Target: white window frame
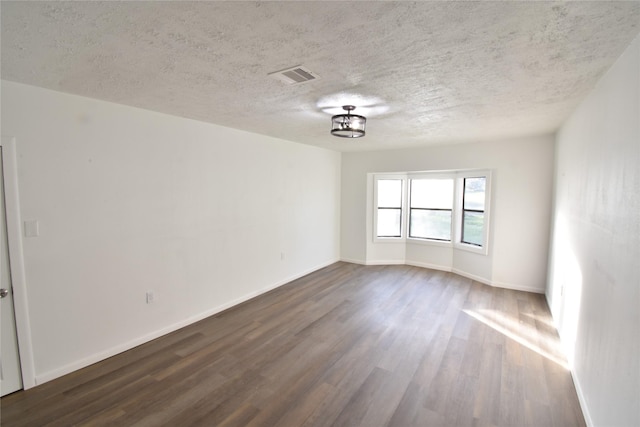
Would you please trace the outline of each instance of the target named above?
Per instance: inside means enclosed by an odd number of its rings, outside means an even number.
[[[412,243],[425,244],[433,246],[451,246],[455,237],[455,224],[456,218],[455,211],[456,179],[455,173],[437,173],[439,172],[425,173],[418,172],[416,173],[407,173],[407,219],[406,223],[407,227],[406,232],[406,240]],[[410,203],[410,181],[415,179],[449,179],[453,180],[454,186],[452,209],[452,220],[451,218],[452,227],[450,232],[451,240],[449,241],[415,237],[409,237]]]
[[[373,241],[376,243],[398,243],[406,241],[407,227],[407,191],[407,174],[375,174],[373,182],[373,191],[374,195],[373,200],[373,228],[372,232],[373,236]],[[402,182],[401,198],[400,237],[378,237],[377,235],[378,225],[378,193],[377,189],[379,180],[401,180]]]
[[[463,250],[484,255],[488,255],[489,239],[489,232],[491,201],[491,170],[474,170],[472,171],[461,171],[456,173],[456,203],[455,234],[454,247]],[[484,216],[483,239],[483,245],[480,246],[462,242],[463,226],[463,212],[464,178],[479,178],[481,177],[485,178],[485,193]]]
[[[406,243],[454,248],[487,256],[490,243],[489,238],[492,181],[490,170],[483,169],[481,170],[447,171],[431,172],[413,172],[393,173],[373,174],[373,226],[371,231],[374,243]],[[409,237],[410,193],[410,182],[414,179],[454,179],[454,201],[452,211],[452,220],[451,241],[447,241],[414,237]],[[482,177],[486,178],[485,189],[485,202],[483,236],[483,245],[479,246],[462,242],[464,182],[464,178],[477,178]],[[377,237],[378,206],[377,193],[377,180],[402,179],[401,226],[401,237]]]

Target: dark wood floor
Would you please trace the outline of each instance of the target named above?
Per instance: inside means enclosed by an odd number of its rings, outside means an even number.
[[[565,366],[544,296],[489,287],[453,274],[406,266],[365,266],[337,263],[191,326],[31,390],[14,393],[1,400],[2,426],[86,425],[149,426],[472,426],[585,426],[571,377]]]

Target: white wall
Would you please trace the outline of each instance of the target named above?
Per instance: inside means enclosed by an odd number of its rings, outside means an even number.
[[[597,426],[640,426],[640,149],[640,35],[634,41],[560,130],[557,137],[557,160],[555,184],[555,206],[549,281],[547,297],[562,340],[567,350],[583,408],[589,424]]]
[[[106,357],[198,319],[339,259],[340,153],[176,117],[2,81],[2,134],[16,137],[21,212],[24,220],[38,220],[41,235],[24,239],[27,290],[36,380],[40,383]],[[145,291],[154,290],[157,302],[146,305]]]
[[[552,189],[554,141],[552,136],[538,136],[524,139],[387,151],[342,153],[341,254],[343,260],[369,264],[396,262],[427,266],[454,271],[493,285],[544,293],[546,280]],[[492,169],[492,192],[489,251],[487,256],[449,248],[406,244],[373,243],[371,228],[372,185],[366,174],[387,172],[456,170],[460,169]]]

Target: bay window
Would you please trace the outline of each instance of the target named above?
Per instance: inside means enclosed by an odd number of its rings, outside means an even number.
[[[373,221],[375,242],[405,242],[423,244],[451,245],[457,248],[483,254],[487,254],[488,238],[488,227],[490,171],[408,172],[394,174],[374,175],[374,210]]]

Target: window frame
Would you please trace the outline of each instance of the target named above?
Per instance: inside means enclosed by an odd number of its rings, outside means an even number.
[[[373,191],[374,195],[373,200],[373,241],[377,243],[397,243],[406,241],[405,234],[406,236],[407,220],[406,212],[407,184],[407,178],[406,174],[375,174],[373,182]],[[378,208],[378,181],[383,180],[401,180],[400,229],[400,236],[377,236],[378,224],[378,213],[380,208]]]
[[[484,255],[487,255],[490,242],[489,238],[491,198],[491,170],[472,170],[470,171],[461,171],[457,173],[456,184],[456,229],[456,234],[454,244],[455,248]],[[483,244],[481,246],[463,241],[464,213],[464,194],[465,178],[485,178],[485,188],[484,215],[482,240]],[[475,211],[468,209],[466,211]]]
[[[476,169],[474,170],[466,170],[427,172],[408,172],[373,174],[373,209],[372,220],[373,226],[371,231],[374,243],[406,243],[454,248],[487,256],[490,244],[489,236],[491,213],[491,191],[492,185],[491,170],[485,169]],[[411,208],[410,195],[411,180],[417,179],[452,179],[454,187],[453,195],[454,199],[451,212],[451,240],[434,239],[409,236],[410,232],[410,210],[419,208]],[[485,178],[485,197],[482,247],[472,243],[466,243],[462,241],[463,234],[464,204],[464,179],[469,178]],[[378,181],[391,179],[402,180],[402,192],[400,222],[400,237],[377,237],[378,211]]]
[[[407,241],[428,243],[430,244],[451,245],[455,235],[454,232],[454,228],[455,216],[454,218],[456,181],[454,175],[450,173],[408,173],[407,176],[408,195],[407,202],[407,232],[406,237]],[[421,179],[429,179],[436,180],[449,179],[453,181],[452,204],[452,209],[411,208],[411,186],[413,180],[419,180]],[[451,211],[451,220],[450,239],[448,240],[443,239],[427,238],[412,236],[410,235],[411,229],[410,219],[412,209],[435,211]]]
[[[466,199],[467,191],[467,181],[472,179],[476,180],[483,179],[485,180],[485,189],[484,193],[486,193],[486,177],[480,176],[481,177],[463,178],[462,190],[463,194],[462,207],[461,234],[461,243],[469,244],[478,247],[482,247],[484,243],[484,238],[482,243],[478,244],[467,240],[465,240],[465,228],[467,213],[481,213],[482,215],[483,227],[484,225],[484,217],[485,211],[484,206],[485,204],[483,200],[483,209],[470,209],[466,207],[467,203]]]

